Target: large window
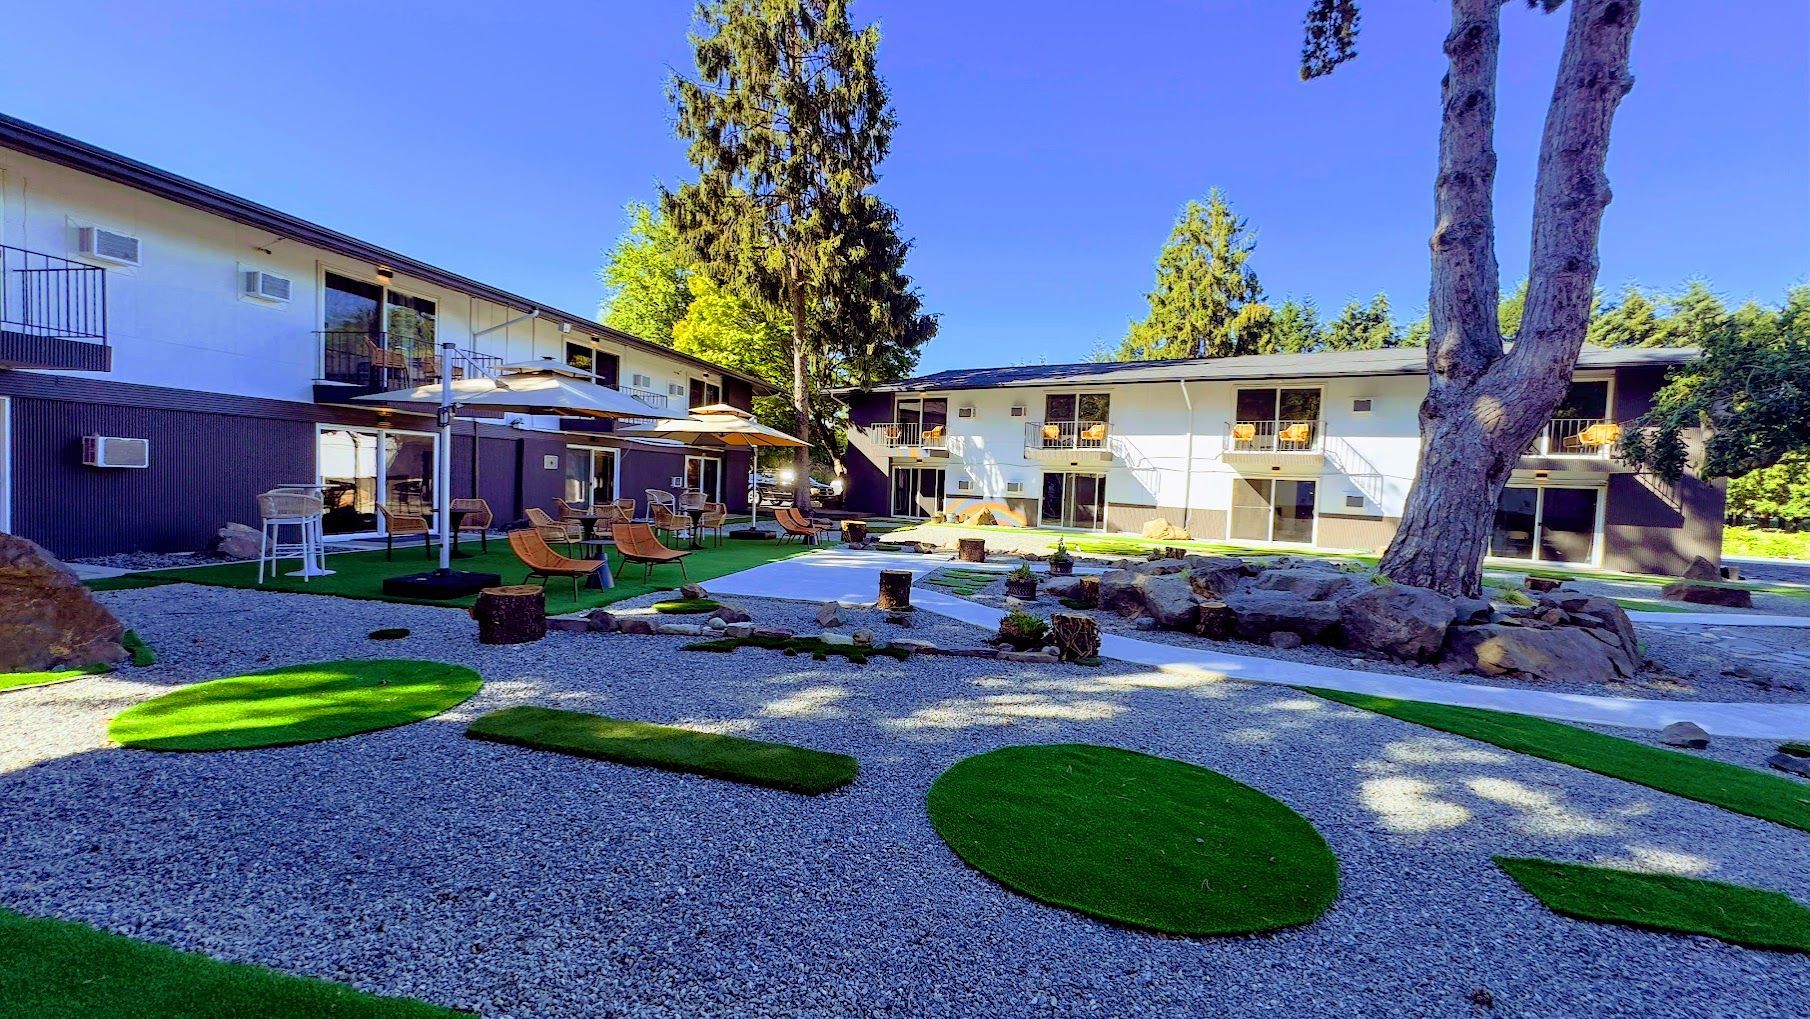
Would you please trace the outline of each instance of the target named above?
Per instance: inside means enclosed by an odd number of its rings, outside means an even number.
[[[1591,563],[1596,559],[1602,492],[1593,488],[1535,487],[1516,486],[1505,488],[1499,500],[1489,542],[1489,554],[1494,557],[1559,562]]]
[[[600,350],[588,344],[568,341],[565,345],[565,364],[570,368],[589,375],[596,384],[613,388],[619,384],[619,358],[614,354]]]
[[[718,384],[695,378],[691,378],[689,382],[688,393],[688,409],[698,407],[716,405],[722,403],[721,388]]]
[[[1234,480],[1228,534],[1230,538],[1239,540],[1308,543],[1313,542],[1317,482],[1309,480],[1279,479],[1240,477]]]
[[[323,332],[323,378],[332,381],[389,389],[418,384],[435,375],[437,312],[436,302],[328,271],[324,273]]]
[[[1309,451],[1317,448],[1321,429],[1322,394],[1320,388],[1241,388],[1236,391],[1233,441],[1237,449],[1251,451]]]
[[[382,531],[376,508],[380,503],[395,512],[429,516],[434,503],[433,485],[436,438],[433,434],[358,428],[322,428],[317,435],[317,476],[324,493],[323,530],[330,534],[362,534]]]
[[[1036,434],[1042,448],[1100,448],[1104,443],[1110,417],[1110,396],[1102,393],[1061,393],[1045,395],[1044,421]]]
[[[938,444],[946,438],[948,415],[946,398],[931,398],[909,397],[895,400],[895,419],[899,425],[898,445]]]
[[[612,448],[571,446],[567,448],[564,461],[565,470],[564,501],[573,505],[592,509],[617,499],[617,477],[618,451]]]
[[[1600,456],[1605,454],[1609,445],[1602,440],[1599,426],[1612,422],[1610,410],[1611,384],[1607,379],[1582,379],[1571,382],[1565,398],[1552,414],[1547,424],[1529,452],[1535,454],[1566,456]]]

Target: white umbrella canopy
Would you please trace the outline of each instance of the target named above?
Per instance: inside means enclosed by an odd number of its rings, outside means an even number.
[[[436,528],[440,537],[440,573],[450,572],[450,517],[448,511],[451,468],[451,425],[458,407],[475,407],[504,412],[611,419],[685,419],[685,415],[644,403],[624,393],[575,377],[553,362],[545,361],[506,366],[500,376],[452,380],[451,387],[438,383],[401,391],[372,394],[353,398],[359,402],[437,405],[440,436],[435,488]],[[446,364],[453,359],[454,345],[446,344]]]

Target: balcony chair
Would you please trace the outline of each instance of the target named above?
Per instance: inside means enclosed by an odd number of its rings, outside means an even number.
[[[385,533],[386,543],[386,560],[393,560],[394,543],[398,536],[422,535],[424,543],[423,547],[429,556],[433,555],[434,534],[425,515],[394,510],[380,502],[376,508]]]
[[[1304,422],[1296,422],[1280,430],[1278,437],[1280,442],[1296,445],[1305,445],[1311,442],[1312,436],[1312,426]]]
[[[1106,425],[1102,423],[1094,423],[1081,432],[1081,437],[1085,442],[1098,443],[1104,440],[1106,433]]]
[[[1254,423],[1242,422],[1233,424],[1231,432],[1232,438],[1238,442],[1247,442],[1255,438],[1257,433],[1257,427]]]
[[[644,582],[651,578],[651,572],[654,566],[677,562],[681,569],[682,578],[688,581],[683,560],[691,552],[669,548],[661,543],[650,525],[645,523],[615,523],[611,528],[613,540],[625,566],[631,562],[644,565]]]
[[[457,498],[451,500],[448,505],[450,510],[463,510],[467,513],[460,521],[456,533],[460,535],[475,533],[480,539],[482,551],[488,552],[487,540],[489,531],[494,522],[494,516],[486,500],[479,498]]]
[[[385,348],[367,337],[366,342],[373,377],[372,384],[386,390],[413,386],[416,372],[410,360],[402,350]]]
[[[529,571],[524,580],[524,584],[538,576],[544,591],[548,579],[555,577],[571,577],[574,599],[578,599],[580,578],[588,578],[607,567],[607,560],[579,560],[564,556],[555,551],[540,534],[538,528],[519,528],[507,534],[512,549]]]

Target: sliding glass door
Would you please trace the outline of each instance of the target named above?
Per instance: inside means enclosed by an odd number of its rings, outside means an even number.
[[[942,509],[946,491],[946,476],[943,470],[926,468],[894,468],[891,473],[892,489],[891,511],[893,516],[908,518],[924,518]]]
[[[565,479],[563,499],[569,504],[594,509],[617,498],[617,477],[618,451],[612,448],[594,447],[568,447],[565,456]]]
[[[1240,477],[1234,481],[1227,537],[1237,540],[1312,544],[1314,531],[1317,482],[1310,480],[1255,478]]]
[[[320,429],[317,435],[317,477],[324,494],[323,530],[330,535],[377,534],[382,531],[376,508],[380,503],[399,513],[427,515],[434,505],[433,480],[437,438],[432,434],[387,430],[333,427]]]
[[[1592,488],[1530,487],[1506,487],[1499,501],[1490,537],[1489,554],[1494,557],[1556,562],[1591,563],[1596,561],[1602,501],[1600,490]]]
[[[708,501],[718,502],[722,501],[722,460],[716,457],[686,456],[685,488],[689,491],[702,491]]]
[[[1064,472],[1048,472],[1043,475],[1043,486],[1039,514],[1041,523],[1051,526],[1096,530],[1104,527],[1106,512],[1106,479],[1104,475]]]

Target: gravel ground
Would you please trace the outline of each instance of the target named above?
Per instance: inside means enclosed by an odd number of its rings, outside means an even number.
[[[134,936],[505,1017],[639,1015],[1799,1017],[1810,994],[1810,958],[1564,919],[1542,908],[1489,863],[1499,852],[1660,868],[1782,890],[1810,903],[1810,839],[1783,827],[1280,690],[1106,666],[1027,667],[955,658],[814,663],[759,650],[704,656],[679,651],[686,638],[554,634],[534,645],[482,648],[457,610],[182,585],[101,596],[160,651],[158,666],[0,696],[1,906],[88,922]],[[1127,931],[1021,898],[967,868],[933,834],[920,807],[929,782],[953,761],[1003,744],[1093,741],[1194,761],[1266,790],[1311,818],[1341,859],[1341,895],[1329,913],[1304,929],[1240,938],[1182,940]],[[259,667],[338,657],[399,655],[469,663],[489,681],[475,699],[436,720],[326,743],[245,753],[163,754],[106,748],[105,721],[122,707],[184,683]],[[466,740],[459,729],[475,715],[515,703],[541,703],[752,734],[857,755],[864,771],[855,785],[818,799]],[[414,629],[402,642],[366,641],[379,625]],[[764,623],[815,610],[756,604]]]

